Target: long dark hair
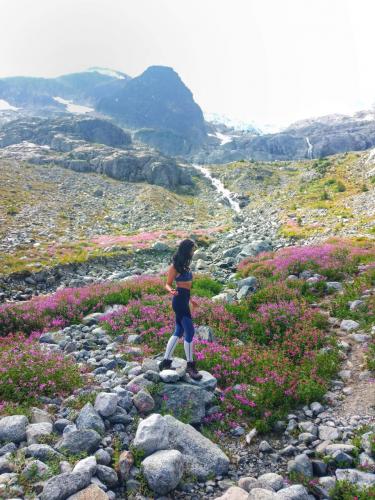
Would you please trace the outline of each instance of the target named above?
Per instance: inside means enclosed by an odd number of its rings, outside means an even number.
[[[191,239],[185,239],[181,241],[177,250],[173,256],[172,259],[173,264],[178,273],[183,273],[189,271],[192,258],[191,249],[196,246],[195,242]]]

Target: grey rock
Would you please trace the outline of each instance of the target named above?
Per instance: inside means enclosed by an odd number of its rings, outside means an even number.
[[[167,449],[169,445],[167,423],[161,415],[157,414],[153,414],[139,423],[133,443],[134,447],[145,452],[146,456],[162,449]]]
[[[270,446],[270,445],[267,441],[263,440],[259,445],[259,451],[266,453],[271,453],[273,450],[272,446]]]
[[[110,464],[112,459],[110,454],[105,450],[104,449],[100,449],[95,453],[95,457],[98,464],[104,465],[108,465]]]
[[[4,417],[0,419],[0,441],[7,443],[7,442],[11,442],[18,443],[26,439],[26,428],[28,424],[28,420],[25,416],[21,415],[11,415],[13,416]]]
[[[166,383],[174,383],[178,381],[180,377],[178,373],[174,370],[168,369],[164,369],[166,370],[162,370],[159,375],[160,375],[161,380]]]
[[[191,379],[189,376],[188,379],[189,383],[196,385],[202,388],[210,391],[214,391],[217,385],[217,379],[214,377],[208,372],[204,370],[199,370],[199,372],[202,376],[202,380],[197,380]]]
[[[341,282],[326,282],[326,284],[327,290],[332,291],[341,291],[343,288],[343,286]]]
[[[196,328],[195,332],[195,336],[200,339],[211,342],[215,341],[215,336],[211,326],[201,325]]]
[[[27,441],[29,445],[33,444],[38,443],[38,439],[43,436],[47,436],[51,434],[53,430],[53,428],[52,423],[47,422],[43,422],[41,423],[29,424],[26,428],[26,433]]]
[[[320,425],[319,428],[319,439],[324,440],[331,440],[331,441],[339,439],[341,437],[341,433],[337,428],[325,425]]]
[[[356,469],[336,469],[335,473],[338,480],[346,480],[354,484],[357,484],[362,487],[365,486],[371,486],[375,484],[375,474],[367,472],[360,471]]]
[[[110,488],[115,487],[118,483],[118,477],[116,471],[110,467],[103,465],[98,464],[100,465],[97,465],[96,474],[100,481],[101,481],[105,484]]]
[[[156,410],[159,410],[163,403],[165,406],[167,411],[168,411],[178,418],[186,415],[189,419],[189,423],[200,423],[206,413],[206,407],[213,399],[213,393],[198,386],[188,383],[178,383],[176,384],[164,384],[160,392],[154,397],[156,405]]]
[[[300,485],[293,485],[291,486],[281,490],[277,493],[277,499],[290,500],[310,500],[310,496],[307,490],[304,486]]]
[[[182,454],[177,450],[160,450],[145,458],[142,463],[142,470],[145,477],[150,488],[157,493],[162,495],[168,493],[175,488],[182,478],[184,467]]]
[[[139,412],[144,414],[149,413],[154,409],[155,405],[154,399],[152,397],[146,390],[140,390],[133,398],[133,402],[135,406],[138,410]]]
[[[263,488],[255,488],[250,491],[248,496],[248,500],[275,500],[278,498],[276,493]]]
[[[99,414],[95,409],[91,403],[87,403],[81,410],[77,418],[76,423],[77,429],[92,429],[99,433],[99,434],[103,434],[105,430],[105,426],[103,420]]]
[[[303,454],[299,455],[297,455],[294,459],[294,460],[289,461],[288,464],[287,468],[288,472],[295,472],[300,473],[307,477],[312,477],[313,475],[313,471],[312,464],[307,455]]]
[[[73,431],[63,436],[62,440],[57,443],[56,448],[57,450],[62,451],[66,450],[68,452],[73,454],[77,454],[82,452],[93,453],[98,449],[101,438],[99,434],[95,431],[91,429],[85,429]]]
[[[37,460],[32,460],[24,468],[21,473],[21,477],[25,479],[34,481],[37,479],[42,479],[50,472],[50,468],[45,464],[41,461]]]
[[[338,464],[342,466],[349,466],[353,463],[353,459],[351,456],[344,452],[340,450],[337,450],[331,454],[332,459]]]
[[[119,397],[116,393],[108,393],[102,392],[97,394],[94,406],[95,409],[101,416],[106,417],[113,415],[115,413]]]
[[[85,473],[65,473],[53,477],[45,483],[42,494],[40,496],[40,500],[64,500],[68,497],[89,486],[91,478],[89,474]]]
[[[267,484],[275,491],[276,491],[280,490],[283,486],[283,478],[281,475],[274,473],[265,473],[258,477],[258,481],[261,481]]]
[[[190,425],[182,423],[170,415],[166,415],[164,419],[167,425],[169,448],[178,450],[182,453],[185,467],[200,480],[204,480],[209,476],[213,474],[224,474],[228,471],[229,463],[229,459],[221,450],[218,446],[206,438]]]
[[[25,457],[31,457],[35,458],[44,462],[48,462],[50,460],[55,458],[59,458],[63,459],[63,456],[49,445],[45,444],[32,444],[25,448]]]
[[[96,472],[97,466],[97,462],[95,456],[90,456],[88,457],[83,459],[77,462],[74,467],[72,472],[75,473],[87,473],[92,477]]]
[[[347,332],[351,332],[359,328],[359,323],[353,320],[342,320],[340,324],[340,328],[345,331]]]

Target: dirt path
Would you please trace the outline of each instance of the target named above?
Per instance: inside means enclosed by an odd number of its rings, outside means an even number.
[[[372,374],[366,377],[367,369],[365,355],[367,342],[361,343],[357,341],[349,334],[340,334],[340,340],[349,344],[351,348],[348,354],[347,360],[343,362],[342,370],[350,370],[351,375],[345,384],[345,389],[348,393],[343,400],[335,409],[335,413],[339,417],[349,418],[354,415],[367,416],[372,416],[375,420],[375,379]]]

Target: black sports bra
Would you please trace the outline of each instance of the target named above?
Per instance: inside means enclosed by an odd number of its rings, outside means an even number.
[[[192,272],[190,271],[186,271],[188,272],[185,272],[176,276],[175,280],[176,282],[185,281],[192,281],[193,277]]]

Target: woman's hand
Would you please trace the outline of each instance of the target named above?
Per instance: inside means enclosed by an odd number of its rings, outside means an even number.
[[[178,291],[174,289],[170,289],[169,292],[172,296],[173,294],[173,296],[178,295]]]

